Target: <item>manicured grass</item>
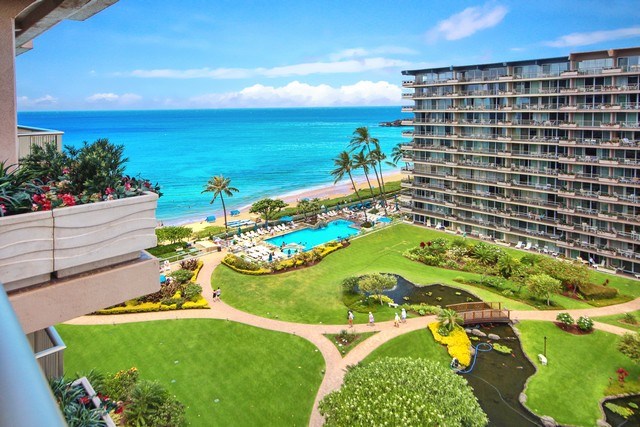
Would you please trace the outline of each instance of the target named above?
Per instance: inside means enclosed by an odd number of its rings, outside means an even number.
[[[624,367],[630,374],[630,378],[636,378],[640,373],[640,366],[633,364],[631,360],[616,350],[618,336],[600,331],[595,331],[591,334],[578,336],[566,333],[550,322],[524,321],[518,325],[524,350],[531,358],[538,368],[538,372],[531,378],[526,393],[528,397],[527,406],[540,415],[551,415],[558,423],[584,426],[596,424],[596,420],[600,417],[598,402],[604,396],[611,377],[615,380],[617,368]],[[543,352],[543,344],[545,335],[547,339],[547,350],[548,366],[541,366],[536,356]]]
[[[186,319],[99,326],[82,326],[60,325],[57,328],[68,347],[65,351],[65,372],[69,375],[94,369],[107,373],[111,373],[134,366],[138,368],[141,378],[159,381],[186,406],[186,415],[189,425],[200,426],[308,425],[314,399],[323,376],[324,362],[320,352],[312,344],[297,336],[269,331],[232,322],[206,319]]]
[[[452,237],[445,233],[406,224],[397,224],[351,241],[351,245],[330,255],[316,266],[282,274],[263,276],[252,276],[239,274],[224,266],[219,267],[213,272],[212,281],[214,287],[220,286],[224,300],[235,307],[261,316],[295,322],[308,323],[340,324],[345,322],[346,308],[341,299],[341,282],[345,277],[377,272],[398,274],[414,283],[423,285],[440,283],[468,290],[486,301],[502,302],[509,308],[515,310],[529,310],[534,308],[526,304],[510,299],[491,291],[455,282],[454,278],[478,279],[481,275],[427,266],[401,256],[404,251],[417,245],[422,241]],[[552,299],[565,308],[585,308],[590,307],[587,303],[571,299],[555,294]],[[395,310],[385,307],[376,312],[376,320],[384,321],[393,318]],[[356,323],[366,323],[365,316],[356,316]]]
[[[596,317],[592,320],[594,320],[627,329],[631,331],[640,332],[640,311],[632,311],[631,314],[635,316],[639,323],[635,325],[628,323],[620,321],[624,318],[624,314],[619,314],[607,316]]]
[[[386,357],[401,357],[424,358],[440,362],[448,367],[451,359],[447,352],[446,348],[435,341],[430,331],[426,328],[404,334],[385,343],[375,350],[364,359],[362,363],[368,363],[374,360]]]
[[[343,358],[353,349],[360,343],[376,333],[378,332],[366,332],[364,333],[353,333],[358,337],[350,343],[345,343],[339,342],[340,334],[324,334],[336,347],[340,352]]]

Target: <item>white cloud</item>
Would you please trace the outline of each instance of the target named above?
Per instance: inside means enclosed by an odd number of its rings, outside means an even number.
[[[17,101],[18,108],[23,108],[36,107],[56,105],[58,103],[58,99],[48,94],[38,98],[32,99],[26,96],[18,96]]]
[[[188,105],[194,107],[208,107],[219,108],[234,107],[238,108],[247,107],[308,107],[331,106],[394,105],[399,105],[401,101],[401,87],[384,81],[373,82],[369,81],[360,81],[352,85],[334,87],[324,84],[315,86],[297,81],[293,81],[284,86],[276,87],[257,84],[243,89],[237,92],[207,94],[188,99]]]
[[[500,5],[495,6],[488,3],[478,7],[470,7],[446,19],[441,21],[433,28],[427,32],[427,40],[432,43],[441,38],[448,40],[458,40],[468,37],[481,30],[493,27],[500,23],[504,18],[508,11],[506,7]]]
[[[608,41],[626,38],[639,37],[640,35],[640,27],[630,27],[613,30],[588,32],[586,33],[573,33],[559,37],[558,39],[544,43],[545,45],[553,47],[567,47],[588,45]]]
[[[129,73],[119,73],[120,76],[125,75],[143,78],[194,79],[198,78],[221,79],[240,79],[254,77],[272,77],[303,76],[317,74],[356,73],[388,68],[400,68],[409,66],[411,62],[380,57],[324,62],[311,62],[278,67],[249,69],[245,68],[220,68],[212,69],[207,67],[196,69],[169,69],[135,70]],[[351,56],[358,55],[365,52],[352,50]]]
[[[120,95],[113,93],[96,93],[86,98],[86,101],[92,103],[102,103],[123,105],[127,105],[134,104],[142,100],[142,97],[139,95],[131,93],[127,93]]]
[[[375,55],[398,54],[411,55],[415,55],[419,53],[416,50],[400,46],[382,46],[374,49],[354,48],[346,49],[329,55],[329,59],[332,61],[338,61],[344,59],[363,57]]]

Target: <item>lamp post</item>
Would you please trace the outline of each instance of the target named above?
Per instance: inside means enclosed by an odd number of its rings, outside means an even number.
[[[544,347],[543,354],[546,359],[547,343],[547,338],[548,337],[544,336]]]

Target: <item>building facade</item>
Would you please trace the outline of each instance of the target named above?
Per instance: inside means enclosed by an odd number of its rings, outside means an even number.
[[[412,79],[403,81],[403,87],[414,89],[402,97],[414,101],[413,107],[403,107],[403,111],[413,113],[413,119],[403,122],[415,129],[402,133],[412,140],[402,147],[405,154],[403,210],[414,223],[446,229],[450,233],[467,234],[494,240],[499,243],[592,262],[600,268],[640,275],[640,51],[639,47],[602,51],[575,53],[562,57],[511,62],[404,71]]]

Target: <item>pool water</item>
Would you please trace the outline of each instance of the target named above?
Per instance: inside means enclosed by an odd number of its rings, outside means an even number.
[[[308,251],[319,245],[332,241],[354,236],[358,234],[359,230],[353,227],[354,223],[346,220],[336,220],[328,223],[326,227],[317,229],[312,229],[308,228],[288,233],[284,235],[271,238],[264,241],[278,247],[294,244],[300,245],[304,247],[304,251]]]
[[[377,219],[377,222],[389,223],[392,222],[392,219],[387,217],[381,217]]]

